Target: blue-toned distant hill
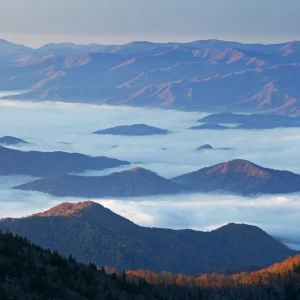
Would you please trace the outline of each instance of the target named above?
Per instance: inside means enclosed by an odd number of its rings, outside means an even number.
[[[192,127],[194,130],[202,126],[207,127],[218,129],[222,129],[222,126],[217,123],[236,124],[236,127],[231,127],[231,129],[271,129],[283,127],[284,128],[300,128],[300,117],[293,117],[277,115],[261,114],[245,114],[223,113],[219,113],[206,116],[198,121],[202,123],[206,123],[199,126]]]
[[[187,186],[192,190],[202,192],[224,192],[248,196],[260,194],[283,194],[296,192],[300,192],[300,175],[287,171],[283,171],[266,168],[260,166],[248,161],[240,159],[235,159],[230,161],[201,169],[193,172],[176,177],[172,179],[173,181]]]
[[[197,150],[210,150],[215,149],[209,144],[205,144],[203,145],[198,147]]]
[[[267,112],[294,115],[300,115],[300,88],[298,81],[300,74],[300,41],[272,45],[248,44],[215,40],[206,40],[187,43],[161,43],[135,42],[124,45],[106,46],[93,44],[87,45],[77,45],[69,43],[55,44],[48,44],[38,49],[34,49],[4,42],[0,43],[0,90],[30,90],[29,92],[9,97],[11,99],[51,100],[117,105],[126,105],[144,107],[156,107],[195,111]]]
[[[203,125],[199,125],[191,127],[190,129],[195,130],[223,130],[230,129],[229,127],[217,124],[201,124]]]
[[[173,194],[183,192],[185,187],[162,177],[151,171],[141,168],[136,168],[125,171],[112,173],[111,175],[87,177],[88,176],[77,176],[64,174],[42,179],[15,187],[15,189],[38,191],[61,197],[71,196],[76,197],[92,198],[115,197],[134,197],[164,194]]]
[[[133,197],[164,194],[193,193],[200,192],[218,192],[249,196],[261,194],[286,194],[300,191],[300,175],[290,172],[270,169],[262,167],[248,161],[240,159],[231,160],[231,161],[208,167],[170,179],[164,178],[151,171],[140,168],[136,168],[131,170],[113,173],[109,175],[91,177],[67,175],[58,175],[41,179],[14,187],[17,189],[43,192],[58,196],[64,196],[83,197],[87,198],[94,197]]]
[[[27,144],[29,143],[21,139],[11,136],[5,136],[0,138],[0,145],[5,146],[11,146],[18,145]]]
[[[215,148],[209,144],[205,144],[203,145],[198,147],[196,150],[200,151],[203,150],[232,150],[233,148],[226,147],[216,148]]]
[[[77,153],[55,152],[48,152],[30,151],[28,152],[11,149],[0,146],[0,175],[8,175],[27,174],[35,176],[49,176],[67,172],[81,172],[85,170],[100,170],[119,166],[129,164],[128,162],[106,157],[93,157]]]
[[[106,135],[117,135],[134,136],[138,136],[159,135],[164,135],[170,133],[170,131],[163,129],[143,124],[134,124],[132,125],[126,125],[118,126],[101,130],[100,130],[93,132],[93,134]]]

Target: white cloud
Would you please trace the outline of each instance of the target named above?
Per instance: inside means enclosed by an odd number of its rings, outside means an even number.
[[[61,150],[69,152],[77,152],[93,155],[104,155],[135,162],[134,166],[139,165],[155,171],[162,176],[171,177],[234,158],[244,158],[266,167],[289,170],[300,173],[300,164],[294,163],[300,160],[300,129],[281,129],[262,131],[194,131],[187,129],[196,124],[197,119],[201,118],[206,113],[193,113],[152,109],[99,107],[89,105],[12,102],[1,101],[0,106],[0,136],[11,135],[25,139],[31,143],[22,147],[23,150],[40,150],[44,151]],[[289,239],[290,244],[300,244],[299,228],[300,222],[300,195],[261,196],[256,198],[246,198],[229,195],[197,194],[193,195],[166,196],[118,200],[96,200],[123,216],[141,225],[174,228],[192,228],[202,230],[209,230],[230,222],[246,223],[257,225],[271,234]],[[9,190],[9,187],[33,180],[28,176],[0,177],[0,217],[22,216],[46,209],[65,201],[81,201],[87,199],[58,198],[43,194]],[[118,125],[143,123],[175,131],[167,136],[137,137],[124,137],[93,135],[90,133],[96,130]],[[209,143],[216,147],[232,147],[236,150],[224,151],[194,151],[198,146]],[[100,175],[110,173],[112,169],[99,172],[85,172],[84,174]]]

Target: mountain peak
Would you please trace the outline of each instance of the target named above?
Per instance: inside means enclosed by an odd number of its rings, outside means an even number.
[[[231,172],[237,173],[241,173],[245,174],[249,176],[264,178],[266,178],[269,176],[267,171],[263,168],[249,161],[241,159],[234,159],[227,162],[219,164],[207,169],[207,174],[217,173],[222,174],[233,173]]]
[[[158,134],[159,135],[165,135],[169,133],[170,133],[170,131],[156,127],[147,125],[145,124],[134,124],[130,125],[121,125],[104,129],[93,132],[93,134],[103,134],[131,136],[139,136],[154,135]]]
[[[215,271],[216,269],[273,264],[276,261],[282,260],[295,253],[263,231],[244,224],[230,224],[210,232],[203,232],[187,230],[175,230],[141,227],[94,202],[63,203],[46,212],[30,217],[18,219],[4,219],[0,221],[0,230],[8,231],[25,236],[34,243],[43,247],[60,250],[65,256],[69,255],[71,249],[74,256],[81,262],[88,262],[93,261],[97,265],[115,266],[119,269],[147,269],[151,268],[155,271],[168,271],[176,273],[181,272],[192,274]]]
[[[231,231],[233,230],[238,231],[236,230],[245,231],[257,231],[262,232],[266,234],[266,232],[265,232],[260,228],[258,226],[246,224],[244,223],[236,223],[232,222],[218,228],[212,231],[218,232],[223,231]]]
[[[296,192],[300,192],[300,175],[291,172],[265,168],[243,159],[236,159],[218,164],[176,177],[172,179],[174,182],[184,184],[197,191],[211,192],[222,191],[244,195],[267,194],[279,194]]]
[[[42,217],[48,217],[67,216],[80,216],[82,215],[82,211],[84,211],[88,209],[95,209],[104,208],[103,206],[99,204],[92,201],[87,201],[83,202],[73,203],[65,202],[54,207],[49,210],[35,215],[35,216]]]
[[[147,174],[153,174],[157,175],[156,173],[150,170],[140,167],[137,167],[124,171],[127,172],[133,173],[137,173],[142,174],[140,173]]]
[[[5,145],[9,145],[7,146],[11,145],[24,144],[28,144],[27,142],[21,139],[11,136],[4,136],[0,138],[0,144]]]

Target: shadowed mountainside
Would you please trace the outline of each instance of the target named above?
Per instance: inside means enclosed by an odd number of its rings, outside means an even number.
[[[81,202],[76,204],[64,203],[53,208],[46,212],[19,219],[1,219],[0,224],[0,230],[10,232],[24,236],[33,242],[45,248],[58,249],[63,255],[67,255],[71,252],[81,262],[93,261],[100,266],[115,266],[119,269],[151,269],[155,271],[168,271],[175,273],[197,274],[223,268],[232,268],[250,266],[265,266],[284,259],[296,253],[279,242],[257,227],[246,225],[230,224],[210,232],[205,232],[190,230],[175,230],[141,227],[118,215],[98,204],[91,202]]]
[[[268,300],[272,299],[285,300],[299,300],[300,272],[300,262],[299,257],[290,258],[282,263],[273,265],[266,269],[248,274],[238,274],[233,276],[203,275],[197,278],[180,274],[175,276],[166,272],[158,274],[150,271],[144,270],[107,274],[104,268],[98,269],[95,264],[84,265],[76,261],[71,254],[67,259],[61,256],[57,251],[45,250],[33,244],[24,238],[0,231],[0,300],[18,299],[27,300],[34,299],[38,300],[49,299],[72,299],[85,300],[89,299],[120,300],[130,299],[135,300],[218,300],[253,299]]]
[[[245,196],[249,196],[261,194],[286,194],[300,191],[300,175],[287,171],[274,170],[262,167],[248,161],[240,159],[236,159],[216,165],[208,167],[170,179],[164,178],[151,171],[141,168],[137,168],[121,172],[113,173],[109,175],[93,177],[62,174],[44,178],[18,186],[13,188],[18,189],[44,192],[57,196],[94,197],[133,197],[149,195],[203,192],[220,192],[231,193]],[[230,148],[217,148],[220,150],[230,150]]]
[[[81,172],[85,170],[100,170],[119,166],[129,164],[128,162],[118,160],[106,157],[93,157],[77,153],[55,152],[46,152],[30,151],[28,152],[11,149],[0,146],[0,175],[6,175],[27,174],[35,176],[49,176],[66,172]]]
[[[190,187],[190,189],[203,192],[230,192],[243,195],[268,194],[279,194],[290,193],[300,191],[300,175],[287,171],[280,171],[262,167],[248,161],[240,159],[236,159],[230,161],[201,169],[197,171],[186,174],[173,178],[173,181]]]
[[[184,191],[184,186],[181,185],[168,180],[148,170],[141,168],[136,168],[129,170],[120,172],[116,172],[109,175],[88,177],[86,176],[77,176],[65,174],[42,179],[19,186],[15,187],[15,189],[38,191],[49,193],[49,194],[61,197],[67,196],[91,198],[116,197],[133,197],[162,194],[170,194],[179,193]]]
[[[167,286],[161,287],[148,284],[142,279],[137,283],[126,279],[126,275],[107,274],[104,268],[98,270],[95,264],[91,263],[84,265],[76,261],[71,255],[67,258],[63,257],[56,251],[44,250],[39,246],[32,244],[26,239],[6,233],[0,232],[0,300],[7,300],[11,299],[20,300],[29,300],[34,299],[38,300],[53,299],[61,300],[66,299],[71,299],[84,300],[93,299],[116,300],[118,299],[147,300],[169,299],[168,293],[170,295],[176,291],[181,295],[185,295],[186,299],[197,299],[198,290],[184,288],[180,287],[172,288]]]

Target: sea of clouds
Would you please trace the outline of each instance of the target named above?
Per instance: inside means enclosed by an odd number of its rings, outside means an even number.
[[[52,103],[41,103],[10,101],[0,101],[0,136],[9,135],[24,139],[31,143],[17,148],[25,151],[32,150],[77,152],[95,156],[103,155],[133,162],[132,167],[139,166],[155,171],[160,175],[169,178],[235,158],[243,158],[266,167],[292,171],[300,174],[299,154],[300,142],[300,129],[251,130],[253,131],[237,130],[216,131],[210,130],[196,131],[188,129],[208,113],[181,112],[179,111],[139,108],[95,106],[91,105]],[[300,249],[300,236],[297,230],[300,225],[300,195],[260,196],[253,198],[248,198],[231,195],[209,194],[190,194],[186,195],[149,197],[130,199],[92,199],[111,209],[115,212],[143,226],[161,227],[178,229],[189,228],[200,230],[211,230],[230,222],[245,223],[256,225],[273,235],[281,238],[292,247]],[[87,199],[59,198],[40,193],[11,190],[13,186],[34,180],[29,176],[1,176],[0,181],[0,217],[17,217],[27,215],[44,210],[65,201],[73,202]],[[90,134],[97,130],[119,125],[127,125],[141,123],[171,130],[171,134],[164,136],[133,137],[96,135]],[[101,175],[128,168],[129,167],[100,171],[86,171],[82,175]],[[202,144],[210,144],[216,148],[232,148],[232,150],[213,150],[195,151]]]

